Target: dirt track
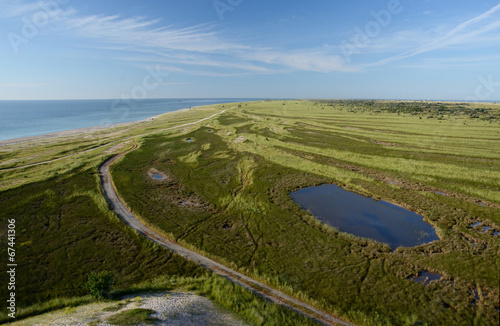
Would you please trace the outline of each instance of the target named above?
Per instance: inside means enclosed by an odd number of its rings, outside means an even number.
[[[101,182],[105,195],[113,210],[125,223],[137,231],[151,240],[197,264],[242,286],[250,290],[256,294],[273,302],[286,307],[308,317],[324,325],[338,325],[351,326],[352,324],[337,318],[288,295],[212,260],[179,244],[169,240],[149,228],[136,218],[132,212],[128,210],[126,206],[118,194],[113,184],[109,168],[116,160],[135,148],[135,147],[124,153],[114,156],[103,163],[99,168],[101,178]],[[214,116],[191,123],[182,125],[183,126],[194,124],[208,119]]]

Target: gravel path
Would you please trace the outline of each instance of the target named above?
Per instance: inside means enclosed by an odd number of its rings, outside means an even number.
[[[41,325],[66,326],[84,326],[88,325],[97,326],[112,326],[105,320],[113,315],[129,309],[141,308],[154,310],[156,312],[150,316],[159,320],[154,325],[182,326],[196,326],[203,325],[226,326],[247,326],[238,317],[215,306],[211,301],[204,297],[189,293],[169,292],[149,294],[127,296],[119,301],[100,303],[95,303],[74,308],[68,308],[30,318],[9,324],[13,326]]]

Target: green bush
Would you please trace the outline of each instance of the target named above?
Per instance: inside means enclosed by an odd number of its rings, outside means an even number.
[[[111,272],[107,271],[97,272],[93,271],[87,274],[87,281],[84,286],[85,289],[89,291],[89,293],[93,296],[98,300],[104,300],[108,295],[114,282]]]

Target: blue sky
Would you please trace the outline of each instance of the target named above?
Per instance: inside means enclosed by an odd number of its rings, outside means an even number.
[[[234,0],[119,0],[98,1],[54,0],[31,1],[19,0],[0,0],[0,99],[186,98],[197,97],[320,98],[438,99],[500,101],[500,1],[377,0],[356,1]]]

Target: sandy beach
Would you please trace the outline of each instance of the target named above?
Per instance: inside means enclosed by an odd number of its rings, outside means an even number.
[[[115,128],[124,127],[145,123],[151,122],[163,116],[172,114],[191,110],[195,108],[195,107],[191,108],[186,108],[170,112],[163,113],[146,119],[136,121],[120,123],[99,126],[76,129],[56,132],[42,135],[25,137],[16,138],[4,140],[0,141],[0,147],[33,141],[38,141],[51,139],[58,138],[68,137],[83,134],[98,132]]]

